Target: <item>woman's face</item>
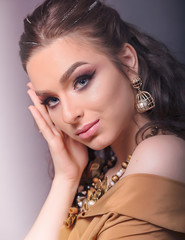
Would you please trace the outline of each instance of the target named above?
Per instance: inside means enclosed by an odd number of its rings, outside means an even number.
[[[93,149],[99,150],[115,142],[122,134],[126,134],[129,129],[133,127],[134,103],[134,95],[128,79],[122,75],[108,57],[99,52],[92,45],[78,42],[71,38],[67,37],[55,41],[50,45],[39,50],[32,55],[27,65],[27,71],[36,92],[42,103],[46,105],[49,114],[53,122],[57,128],[64,132],[72,138],[84,144]]]

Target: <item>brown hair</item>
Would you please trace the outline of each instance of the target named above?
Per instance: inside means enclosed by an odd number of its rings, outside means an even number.
[[[161,129],[164,133],[170,132],[184,139],[185,139],[185,66],[177,61],[170,53],[166,46],[162,43],[145,34],[138,31],[136,27],[122,20],[117,11],[98,0],[47,0],[33,12],[33,14],[24,19],[24,32],[21,37],[20,42],[20,55],[24,69],[26,70],[26,65],[29,59],[35,51],[49,44],[56,39],[60,38],[69,34],[76,34],[93,43],[99,50],[104,52],[118,68],[123,72],[123,62],[120,61],[119,56],[124,43],[130,43],[135,49],[137,53],[139,62],[139,74],[143,81],[142,89],[151,93],[154,98],[156,103],[156,107],[148,112],[144,113],[151,122],[142,128],[138,133],[144,133],[146,129],[150,128]]]

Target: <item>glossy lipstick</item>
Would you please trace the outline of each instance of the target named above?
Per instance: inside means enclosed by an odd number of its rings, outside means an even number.
[[[76,135],[77,135],[82,139],[87,139],[93,136],[98,129],[99,127],[99,121],[100,123],[99,119],[95,121],[85,125],[81,128],[76,131]]]

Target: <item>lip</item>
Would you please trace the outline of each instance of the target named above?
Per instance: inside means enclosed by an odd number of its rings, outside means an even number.
[[[100,120],[99,119],[97,120],[92,122],[85,125],[81,128],[77,129],[76,134],[76,136],[77,134],[80,138],[85,139],[92,137],[98,129]]]

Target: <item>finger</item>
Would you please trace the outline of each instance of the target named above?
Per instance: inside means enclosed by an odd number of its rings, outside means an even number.
[[[31,82],[30,81],[27,85],[27,87],[34,90],[33,86]]]
[[[33,89],[29,89],[27,92],[31,99],[34,104],[40,112],[47,112],[46,107],[43,105],[42,105],[40,100]]]
[[[34,90],[30,89],[27,92],[33,102],[35,106],[39,111],[42,115],[50,127],[53,128],[54,125],[53,124],[52,120],[51,120],[49,115],[47,111],[45,106],[43,104],[42,106],[38,97],[35,93]]]
[[[47,123],[55,134],[56,136],[60,135],[60,137],[63,133],[59,130],[56,128],[51,119],[45,106],[43,105],[41,105],[40,101],[34,90],[30,89],[29,91],[28,89],[28,93],[35,106],[39,111],[42,115]]]
[[[55,136],[54,132],[52,130],[41,114],[35,106],[29,106],[28,108],[30,111],[32,115],[35,120],[40,131],[41,132],[48,143],[52,141]]]
[[[47,110],[45,106],[41,105],[40,101],[38,97],[35,92],[35,91],[31,82],[30,82],[26,85],[29,87],[28,94],[33,102],[34,104],[43,116],[47,122],[53,130],[55,133],[56,135],[58,132],[54,130],[56,129],[53,129],[53,125],[54,127],[52,120],[51,120]]]

